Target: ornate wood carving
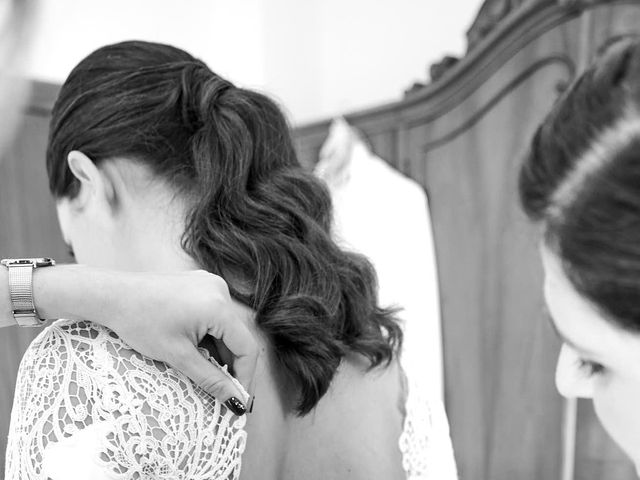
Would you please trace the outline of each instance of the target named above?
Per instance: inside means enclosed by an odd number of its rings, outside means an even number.
[[[449,143],[459,136],[462,135],[476,124],[498,103],[515,89],[539,70],[551,64],[560,64],[567,68],[567,77],[557,83],[556,90],[559,94],[574,79],[576,72],[576,67],[574,62],[568,55],[554,55],[540,60],[531,65],[524,71],[518,75],[493,97],[481,107],[461,125],[449,132],[436,139],[430,141],[424,144],[423,151],[425,154],[437,147]]]
[[[529,17],[545,9],[550,8],[563,11],[570,15],[577,15],[583,10],[598,4],[609,3],[614,0],[485,0],[467,33],[467,54],[461,60],[447,55],[429,67],[429,79],[424,82],[416,82],[404,92],[408,96],[414,95],[423,89],[427,89],[432,85],[439,82],[457,63],[462,62],[477,50],[485,49],[489,37],[500,36],[502,31],[509,29],[509,24],[520,23],[520,18]]]
[[[467,32],[467,50],[469,51],[476,47],[483,38],[484,38],[500,24],[503,19],[529,1],[527,0],[486,0],[481,7],[477,16],[473,23]]]
[[[431,81],[434,82],[438,81],[446,72],[460,61],[460,58],[453,56],[447,55],[440,60],[441,61],[432,64],[429,69],[429,76]],[[426,84],[422,82],[415,82],[410,88],[405,91],[405,96],[420,90],[426,86]]]

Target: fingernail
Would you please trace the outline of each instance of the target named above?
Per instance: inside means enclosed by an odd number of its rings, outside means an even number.
[[[238,416],[242,416],[246,413],[246,409],[244,405],[235,397],[230,397],[225,403],[226,407],[230,409],[232,412]]]
[[[251,403],[249,409],[249,413],[252,413],[253,411],[254,404],[255,400],[255,395],[254,395],[251,400]]]

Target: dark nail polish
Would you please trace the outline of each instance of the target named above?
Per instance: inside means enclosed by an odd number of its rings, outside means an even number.
[[[242,416],[246,413],[246,409],[244,405],[236,398],[232,397],[226,401],[225,404],[232,412],[238,416]]]
[[[249,413],[252,413],[253,411],[254,404],[255,400],[255,394],[251,399],[251,403],[249,409]]]

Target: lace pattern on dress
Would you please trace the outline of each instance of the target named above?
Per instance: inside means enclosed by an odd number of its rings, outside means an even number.
[[[239,477],[242,454],[246,445],[245,417],[238,417],[180,373],[163,363],[150,360],[134,351],[107,328],[88,322],[76,322],[61,320],[46,328],[31,345],[22,360],[18,375],[7,452],[6,480],[46,480],[43,463],[47,448],[69,442],[77,434],[90,427],[99,431],[94,463],[99,465],[107,478],[139,480],[161,479],[220,480],[235,480]]]
[[[403,431],[399,440],[399,445],[403,458],[403,466],[407,476],[407,480],[454,480],[458,478],[456,466],[450,436],[448,421],[442,400],[434,399],[429,400],[427,395],[418,386],[416,381],[408,378],[408,393],[406,403],[406,413]]]

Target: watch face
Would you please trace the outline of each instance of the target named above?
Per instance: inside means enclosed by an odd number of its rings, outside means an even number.
[[[46,257],[40,258],[34,258],[12,259],[4,259],[0,261],[0,263],[6,267],[13,266],[24,266],[31,265],[37,267],[51,266],[55,265],[55,261],[53,259]]]

